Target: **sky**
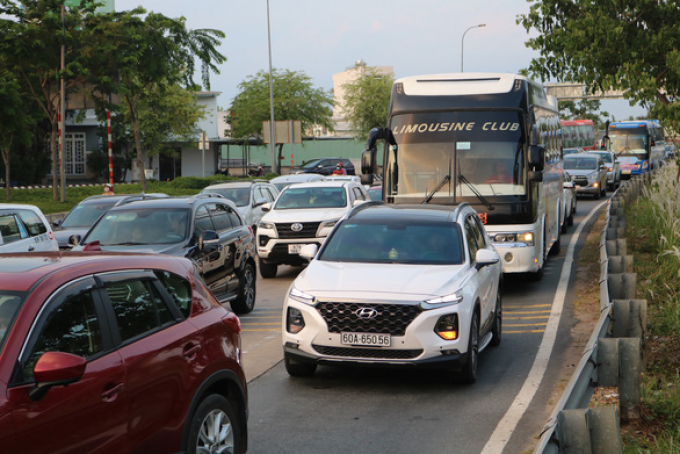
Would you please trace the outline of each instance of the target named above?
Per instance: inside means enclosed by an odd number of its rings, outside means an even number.
[[[175,18],[184,17],[189,29],[210,28],[222,30],[226,36],[219,50],[228,60],[220,66],[220,74],[211,74],[211,91],[221,92],[217,105],[227,110],[238,91],[240,83],[258,72],[269,68],[268,13],[271,36],[272,67],[304,72],[316,88],[333,89],[332,75],[349,69],[361,58],[368,66],[393,66],[395,78],[432,73],[460,72],[462,63],[465,72],[516,72],[529,66],[538,53],[526,47],[525,43],[531,35],[515,21],[519,15],[528,13],[531,3],[526,0],[343,0],[335,2],[324,0],[269,0],[269,9],[265,0],[115,0],[116,11],[129,10],[138,6]],[[620,120],[632,115],[644,115],[645,109],[629,105],[628,101],[602,101],[602,108]],[[466,28],[485,23],[485,27],[471,29],[463,36]],[[194,79],[200,83],[200,73]],[[464,59],[461,63],[461,47]]]

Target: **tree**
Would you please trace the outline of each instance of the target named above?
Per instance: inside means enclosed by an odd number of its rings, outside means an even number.
[[[517,18],[527,31],[536,30],[541,34],[528,40],[527,46],[542,53],[531,61],[530,71],[544,80],[552,78],[562,81],[582,82],[593,91],[597,90],[622,89],[625,97],[631,101],[645,105],[659,104],[657,110],[660,120],[676,129],[680,122],[680,35],[677,31],[680,20],[680,0],[659,1],[653,0],[625,0],[614,2],[583,0],[540,0],[532,5],[529,13]]]
[[[392,74],[381,74],[374,68],[363,65],[357,65],[358,77],[353,81],[343,85],[345,92],[345,102],[343,106],[346,118],[357,132],[360,139],[366,140],[371,129],[387,125],[391,90],[394,80]]]
[[[602,116],[609,117],[609,113],[605,111],[600,113],[601,104],[599,100],[592,100],[582,99],[578,104],[574,101],[559,101],[559,105],[560,117],[564,119],[588,119],[593,121],[596,129],[603,123]]]
[[[31,125],[34,121],[28,108],[23,98],[20,84],[14,76],[0,66],[0,150],[5,168],[5,173],[4,177],[5,183],[7,200],[11,200],[11,166],[10,153],[12,149],[21,144],[28,144],[32,138],[31,133],[32,132]]]
[[[27,88],[28,97],[41,108],[51,124],[51,135],[50,146],[52,159],[53,193],[54,201],[58,196],[58,181],[57,148],[59,101],[59,77],[64,76],[66,92],[82,86],[89,73],[89,55],[96,51],[92,47],[97,41],[92,33],[94,29],[91,25],[95,19],[95,6],[93,2],[83,2],[80,7],[73,7],[66,11],[63,22],[61,16],[62,0],[0,0],[0,53],[8,70],[16,74]],[[68,56],[65,60],[64,71],[60,69],[60,49],[63,44],[68,51]]]
[[[303,132],[317,125],[333,132],[333,127],[331,122],[333,101],[332,95],[320,88],[314,88],[309,77],[303,72],[273,69],[272,73],[274,97],[274,112],[277,121],[300,120]],[[270,120],[269,72],[261,70],[254,76],[250,76],[239,85],[239,92],[233,100],[230,108],[231,116],[232,137],[237,138],[255,137],[262,140],[262,122]],[[272,163],[272,170],[279,173],[279,165],[283,146],[280,142],[277,162]]]
[[[136,166],[145,191],[147,187],[143,163],[144,155],[158,152],[159,131],[162,124],[153,118],[152,106],[175,99],[180,85],[192,92],[200,88],[193,82],[194,58],[198,58],[203,64],[203,81],[209,85],[208,75],[211,70],[219,74],[216,64],[223,62],[227,59],[216,50],[220,38],[225,37],[224,33],[218,30],[205,29],[190,31],[186,29],[184,18],[172,19],[161,14],[151,13],[143,17],[146,12],[142,7],[134,10],[111,14],[97,29],[103,52],[93,57],[101,71],[94,74],[92,82],[101,93],[114,93],[120,96],[130,122],[137,156]],[[168,134],[187,135],[180,129],[169,129]],[[190,118],[196,119],[194,108]],[[173,95],[161,101],[169,92]],[[186,117],[178,121],[186,123]]]

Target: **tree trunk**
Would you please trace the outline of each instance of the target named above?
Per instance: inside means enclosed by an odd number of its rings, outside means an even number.
[[[147,184],[145,176],[142,151],[141,144],[139,136],[138,124],[137,120],[136,113],[131,102],[129,98],[127,98],[128,105],[133,125],[134,137],[135,137],[136,153],[137,157],[135,161],[137,165],[137,169],[140,174],[140,176],[142,183],[142,188],[143,192],[147,193]]]
[[[55,119],[52,123],[51,138],[50,143],[52,163],[52,175],[53,181],[52,185],[53,193],[53,201],[59,201],[58,192],[58,178],[59,172],[58,149],[58,123]]]
[[[11,142],[10,140],[10,144],[8,144],[7,148],[2,150],[2,156],[5,166],[5,175],[6,197],[7,201],[11,200],[10,172],[10,162],[9,155]]]
[[[282,155],[283,143],[279,143],[278,146],[278,152],[277,157],[276,168],[275,172],[280,175],[281,175],[281,169]]]

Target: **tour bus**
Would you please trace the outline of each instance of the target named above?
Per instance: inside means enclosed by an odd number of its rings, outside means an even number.
[[[548,96],[541,85],[522,76],[513,74],[461,73],[399,78],[392,87],[388,126],[371,130],[362,159],[363,183],[369,185],[376,170],[377,140],[384,139],[383,178],[383,200],[387,203],[420,203],[455,204],[467,202],[474,206],[500,255],[504,273],[531,273],[539,280],[542,276],[545,262],[549,251],[558,252],[560,247],[560,228],[564,221],[563,194],[562,139],[556,99]]]
[[[639,121],[632,121],[614,122],[609,124],[605,138],[605,147],[615,153],[621,168],[623,177],[628,179],[632,175],[644,174],[661,166],[665,155],[665,140],[663,128],[653,120],[641,120]]]
[[[596,140],[593,120],[578,119],[576,120],[562,120],[561,123],[565,155],[568,149],[573,152],[590,151],[595,149],[595,144]]]

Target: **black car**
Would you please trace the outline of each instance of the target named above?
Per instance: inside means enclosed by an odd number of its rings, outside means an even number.
[[[74,246],[71,243],[73,237],[76,242],[88,231],[101,215],[114,206],[138,200],[168,197],[167,195],[158,193],[152,194],[132,194],[110,195],[98,195],[89,197],[83,200],[79,203],[61,220],[53,222],[53,231],[58,242],[60,250],[69,250]]]
[[[334,171],[338,163],[342,163],[342,164],[348,175],[355,175],[355,168],[352,162],[346,158],[322,158],[306,162],[295,172],[298,173],[316,173],[324,175],[331,175]]]
[[[192,259],[199,273],[217,299],[222,303],[230,303],[233,311],[240,314],[251,312],[255,305],[256,288],[255,283],[256,269],[254,239],[251,227],[245,223],[233,202],[216,194],[201,194],[193,196],[137,201],[114,207],[103,215],[73,250],[98,250],[128,252],[144,252],[168,254]]]

